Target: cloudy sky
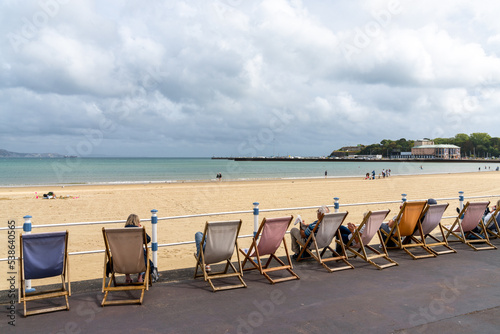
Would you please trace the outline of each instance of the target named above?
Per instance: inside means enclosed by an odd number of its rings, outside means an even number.
[[[399,0],[332,1],[322,0],[195,0],[189,1],[51,0],[29,1],[3,0],[0,5],[0,148],[18,152],[52,152],[85,156],[149,156],[153,157],[298,155],[321,156],[346,145],[379,143],[382,139],[451,137],[458,133],[486,132],[493,136],[500,136],[500,26],[498,1],[428,0],[415,1]]]

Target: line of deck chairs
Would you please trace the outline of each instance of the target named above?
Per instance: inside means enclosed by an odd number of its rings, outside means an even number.
[[[414,259],[435,257],[441,254],[456,253],[449,243],[453,241],[461,242],[476,250],[486,250],[497,249],[488,238],[500,238],[499,227],[496,219],[500,210],[500,205],[487,221],[481,220],[489,202],[467,202],[451,225],[442,225],[441,220],[448,204],[429,204],[425,201],[404,202],[396,218],[397,222],[389,232],[380,228],[391,210],[368,211],[347,243],[343,244],[340,229],[349,212],[328,213],[321,215],[313,231],[305,241],[300,241],[301,250],[297,260],[313,259],[329,272],[355,268],[348,260],[358,257],[379,269],[395,266],[399,264],[389,257],[388,249],[401,249]],[[196,263],[194,278],[203,277],[213,291],[248,287],[243,278],[243,271],[256,270],[272,284],[301,278],[294,272],[285,237],[286,233],[293,219],[292,215],[274,218],[264,218],[254,236],[248,249],[239,249],[238,236],[242,224],[241,220],[207,222],[203,234],[204,250],[195,255]],[[69,309],[68,298],[71,294],[67,246],[69,232],[26,234],[20,235],[20,255],[19,268],[20,272],[19,303],[23,302],[25,316],[35,314]],[[144,294],[152,283],[148,248],[145,228],[102,228],[105,247],[102,290],[104,295],[101,305],[142,303]],[[59,276],[60,282],[58,289],[26,292],[26,280],[51,278]],[[27,310],[27,301],[63,297],[65,301],[63,305]],[[140,298],[107,300],[109,293],[128,291],[140,290]],[[142,273],[146,273],[143,282],[121,283],[117,280],[117,275]],[[224,263],[224,270],[208,272],[207,265],[214,265]],[[281,246],[285,251],[285,258],[275,255]],[[381,244],[371,243],[376,234]],[[236,252],[237,264],[232,261]]]

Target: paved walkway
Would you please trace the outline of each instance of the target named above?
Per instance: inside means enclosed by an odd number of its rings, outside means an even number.
[[[351,260],[356,269],[329,273],[314,261],[297,262],[295,269],[302,279],[272,285],[257,272],[246,272],[244,276],[249,288],[213,293],[204,281],[190,278],[194,270],[181,270],[162,273],[162,280],[152,286],[145,296],[143,305],[99,306],[102,298],[98,281],[72,283],[73,293],[70,299],[70,310],[27,317],[23,318],[21,305],[17,305],[15,327],[8,325],[8,314],[4,305],[0,322],[0,333],[229,333],[492,333],[500,333],[500,250],[474,251],[463,244],[452,244],[459,252],[429,259],[413,260],[402,251],[391,251],[390,255],[401,265],[380,271],[358,259]],[[500,246],[500,240],[493,240],[494,245]]]

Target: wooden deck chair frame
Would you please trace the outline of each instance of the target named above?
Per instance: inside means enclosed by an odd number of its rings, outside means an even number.
[[[68,239],[69,231],[64,232],[42,233],[20,235],[20,244],[19,267],[20,276],[19,289],[19,303],[23,302],[24,316],[32,315],[63,310],[69,310],[69,304],[68,297],[71,296],[71,286],[69,274],[69,268],[68,253],[67,249],[68,245]],[[62,269],[61,274],[47,276],[45,277],[35,277],[42,279],[44,278],[60,276],[61,280],[60,287],[55,289],[47,290],[43,290],[32,292],[26,292],[26,279],[31,279],[30,277],[26,278],[26,266],[25,262],[27,254],[23,250],[25,243],[28,240],[33,237],[37,238],[64,237],[65,242],[64,247],[64,253],[62,257]],[[58,297],[65,297],[65,305],[53,307],[40,308],[35,310],[27,310],[27,302],[30,301]],[[47,252],[42,254],[46,256]]]
[[[403,203],[403,204],[395,220],[397,222],[388,233],[382,229],[382,233],[386,236],[385,244],[388,249],[401,249],[403,250],[414,259],[419,259],[432,257],[436,257],[436,254],[423,244],[423,233],[421,225],[421,219],[427,203],[427,201],[406,202]],[[406,242],[404,239],[408,237],[408,241],[410,240],[416,229],[417,229],[420,235],[420,240],[414,239],[415,243]],[[426,254],[422,255],[416,255],[408,250],[415,247],[419,247],[424,250]],[[397,245],[393,247],[388,247],[389,239]]]
[[[398,265],[398,263],[389,257],[386,246],[383,241],[381,233],[379,228],[390,211],[388,208],[387,210],[371,211],[367,212],[360,224],[353,233],[352,237],[346,245],[345,248],[354,255],[352,257],[359,257],[374,266],[380,270]],[[378,236],[382,250],[382,251],[377,250],[377,249],[369,244],[375,235],[375,232]],[[371,237],[365,233],[363,236],[361,233],[364,229],[376,230]],[[376,259],[385,259],[388,263],[381,265],[373,261]]]
[[[490,217],[486,223],[485,221],[485,226],[490,238],[500,238],[500,227],[496,218],[500,213],[500,205],[497,205],[495,210]],[[495,226],[496,230],[496,232],[490,229],[491,226]]]
[[[285,216],[287,217],[265,218],[263,219],[259,227],[257,232],[252,239],[252,242],[248,250],[241,249],[239,250],[242,254],[244,258],[242,264],[243,271],[258,269],[261,274],[265,276],[268,281],[273,284],[285,281],[300,279],[300,277],[294,272],[287,245],[285,238],[286,232],[294,216]],[[268,235],[263,233],[264,229],[273,224],[279,224],[282,223],[282,231],[272,231],[276,233],[273,237],[277,240],[272,240],[274,245],[268,246],[266,240],[262,239]],[[289,277],[273,278],[267,273],[271,272],[282,271],[287,270],[290,275]],[[284,246],[287,264],[274,254],[281,245],[282,244]],[[270,267],[271,262],[273,259],[281,265]],[[262,256],[269,256],[264,265],[262,263]],[[245,268],[247,262],[252,266]],[[261,249],[264,244],[267,250]],[[256,260],[252,259],[256,256]]]
[[[196,266],[194,276],[194,278],[203,277],[206,282],[208,282],[211,287],[213,292],[224,290],[239,288],[246,288],[247,286],[243,279],[243,272],[238,249],[238,237],[242,222],[241,220],[234,220],[232,221],[224,221],[206,222],[201,242],[200,249],[205,248],[204,250],[194,255],[196,260]],[[228,241],[235,247],[230,256],[218,261],[209,261],[210,263],[206,261],[207,254],[210,250],[204,247],[206,239],[210,237],[210,230],[225,225],[233,225],[236,224],[237,226],[234,238],[234,241],[230,240]],[[216,287],[212,281],[216,279],[227,278],[230,277],[237,277],[240,283],[240,284],[225,285]],[[225,262],[225,266],[224,270],[217,272],[212,271],[209,274],[206,269],[206,264],[214,264],[220,262]],[[236,248],[237,261],[239,268],[238,270],[231,261],[231,258]],[[227,272],[230,267],[233,272]],[[202,272],[198,275],[198,268]]]
[[[489,250],[498,249],[489,240],[487,229],[482,219],[482,215],[483,215],[490,202],[488,200],[483,202],[467,202],[451,226],[442,226],[446,231],[446,237],[449,242],[461,242],[467,245],[476,251],[483,250]],[[474,227],[465,229],[463,227],[463,220],[470,219],[474,220],[478,219],[476,226],[479,226],[482,230],[484,237],[472,231]],[[469,208],[473,207],[477,206],[474,212],[474,217],[469,218],[465,216],[470,214]],[[485,243],[487,246],[479,247],[475,246],[476,243]],[[474,235],[475,239],[469,239],[467,238]],[[454,240],[450,240],[450,236],[457,238]]]
[[[133,304],[142,304],[145,292],[148,290],[151,283],[150,270],[150,252],[147,246],[147,239],[145,227],[115,228],[104,228],[103,226],[102,231],[105,244],[105,250],[103,276],[102,290],[104,296],[100,306],[110,305]],[[124,249],[115,249],[115,254],[113,254],[113,241],[110,241],[110,235],[116,234],[121,234],[124,236],[136,234],[141,234],[141,250],[134,251],[135,260],[133,257],[127,258],[124,254]],[[122,291],[141,291],[140,297],[132,299],[107,300],[109,292],[120,292]],[[116,278],[116,274],[136,274],[143,271],[145,274],[143,282],[125,283],[118,282]],[[121,255],[123,261],[132,261],[137,260],[138,263],[132,265],[133,270],[121,270],[116,268],[116,262]],[[111,272],[107,281],[106,272],[108,261],[110,264]],[[146,252],[146,260],[142,269],[139,262],[144,256],[144,252]],[[127,252],[130,248],[130,244],[126,244]],[[142,255],[142,258],[136,259]]]
[[[298,262],[299,261],[305,258],[303,256],[306,252],[318,262],[329,272],[333,272],[348,269],[354,269],[354,266],[348,262],[344,246],[339,229],[349,212],[339,212],[337,213],[333,213],[321,214],[313,230],[304,243],[301,239],[297,240],[301,248],[297,258]],[[328,224],[338,224],[331,235],[321,236],[323,226],[325,219],[328,219]],[[327,262],[340,261],[344,262],[344,266],[331,267],[327,265]],[[334,249],[330,247],[332,241],[341,246],[342,251],[342,255],[340,254]],[[327,258],[322,258],[327,250],[330,250],[334,256]],[[318,239],[325,238],[331,242],[326,242],[322,245],[318,246]]]
[[[449,205],[447,202],[443,204],[437,204],[427,205],[422,215],[424,217],[420,222],[421,231],[419,228],[418,235],[416,235],[417,231],[410,237],[413,242],[423,242],[426,247],[435,254],[438,255],[453,253],[457,252],[456,250],[449,246],[441,221],[443,215]],[[432,234],[430,233],[438,227],[441,234],[441,240]],[[441,246],[444,247],[448,250],[443,250],[439,251],[434,249]],[[427,240],[429,239],[433,240],[429,243]]]

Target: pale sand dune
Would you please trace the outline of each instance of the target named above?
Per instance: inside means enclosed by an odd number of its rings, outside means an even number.
[[[332,205],[335,197],[339,197],[342,204],[401,200],[401,193],[407,193],[408,199],[447,198],[457,198],[449,201],[450,206],[445,215],[454,215],[458,202],[458,191],[465,191],[465,196],[500,195],[500,172],[482,172],[476,173],[392,177],[378,180],[365,180],[356,178],[342,179],[319,179],[223,182],[90,186],[42,187],[0,188],[0,210],[4,228],[9,219],[14,219],[17,226],[23,225],[23,215],[31,215],[33,225],[79,222],[125,220],[130,213],[137,213],[141,219],[150,218],[152,209],[158,209],[158,217],[246,210],[251,212],[254,202],[260,202],[260,209],[285,208],[308,206]],[[158,242],[162,244],[194,240],[194,233],[202,230],[207,220],[243,219],[242,234],[251,234],[253,230],[253,215],[249,214],[169,220],[160,220],[158,228],[159,233]],[[32,232],[70,230],[69,252],[103,249],[102,225],[90,225],[49,228],[34,228]],[[194,266],[194,244],[160,248],[158,259],[160,271]],[[92,255],[70,256],[71,280],[82,280],[102,277],[103,253]],[[340,208],[349,212],[346,222],[360,223],[364,211],[391,208],[391,215],[397,212],[398,204],[378,204]],[[261,213],[260,220],[265,216],[300,215],[309,223],[315,219],[314,210]],[[35,191],[40,195],[50,191],[65,197],[51,200],[35,199]],[[1,241],[1,258],[7,257],[7,234],[3,230],[0,234]],[[9,272],[6,262],[2,262],[0,269],[4,273]],[[242,239],[239,247],[248,247],[249,239]],[[0,290],[8,289],[6,280],[0,282]],[[146,229],[151,235],[151,223],[145,222]],[[496,197],[487,200],[495,202],[500,198]],[[118,227],[124,224],[113,224],[108,227]],[[20,230],[17,230],[17,244]]]

